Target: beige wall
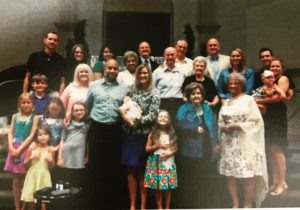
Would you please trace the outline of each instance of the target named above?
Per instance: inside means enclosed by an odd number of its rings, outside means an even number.
[[[287,65],[287,68],[299,68],[300,64],[299,53],[296,52],[300,49],[299,23],[300,21],[300,15],[299,11],[300,7],[300,1],[296,0],[221,0],[214,0],[216,7],[216,22],[222,26],[217,33],[218,37],[222,40],[222,49],[223,53],[228,54],[233,47],[240,47],[245,51],[248,65],[255,68],[259,68],[258,51],[261,47],[268,47],[273,49],[276,55],[283,59]]]
[[[61,54],[65,54],[65,48],[67,41],[72,35],[72,31],[67,29],[59,30],[54,23],[74,23],[78,20],[85,19],[87,20],[87,29],[86,27],[87,41],[90,43],[91,53],[98,53],[101,43],[101,38],[102,10],[103,0],[90,0],[86,1],[76,0],[6,0],[0,0],[0,17],[2,21],[0,27],[1,32],[0,41],[1,45],[0,50],[1,59],[0,60],[0,69],[4,69],[16,65],[25,63],[30,53],[34,51],[41,50],[43,46],[42,40],[45,33],[49,31],[58,31],[61,35],[60,43],[58,50]]]
[[[278,56],[282,57],[289,68],[295,68],[300,66],[300,60],[297,52],[300,48],[300,37],[298,31],[298,24],[300,21],[300,15],[299,11],[300,5],[300,0],[174,0],[170,0],[173,4],[174,15],[173,22],[173,41],[184,38],[184,25],[189,23],[193,27],[196,38],[196,42],[194,55],[199,55],[199,42],[200,36],[195,29],[196,25],[209,23],[222,25],[216,35],[222,40],[222,52],[227,55],[233,47],[239,47],[245,50],[249,66],[258,67],[257,50],[263,46],[272,47]],[[1,32],[0,41],[1,45],[0,50],[1,57],[0,62],[0,69],[2,69],[19,64],[25,63],[29,54],[42,48],[42,38],[45,33],[51,30],[57,30],[54,22],[63,23],[73,23],[77,20],[86,19],[87,23],[86,33],[91,52],[93,54],[97,54],[102,44],[103,4],[104,0],[39,0],[0,0],[0,17],[2,21],[0,26]],[[67,40],[73,35],[70,31],[64,29],[60,32],[62,36],[60,43],[59,52],[65,54],[65,47]],[[137,0],[136,3],[149,5],[150,0]],[[160,7],[156,6],[156,10],[159,11]]]

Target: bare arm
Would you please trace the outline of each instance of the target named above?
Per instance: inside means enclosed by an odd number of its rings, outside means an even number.
[[[213,99],[213,101],[211,102],[206,101],[208,105],[213,107],[217,105],[219,102],[219,97],[216,95]]]
[[[8,136],[8,150],[10,154],[10,155],[15,156],[17,155],[17,151],[18,150],[14,149],[13,144],[13,138],[14,128],[14,124],[16,119],[16,115],[14,114],[12,117],[12,118],[9,131]]]
[[[147,144],[146,145],[145,149],[147,153],[149,153],[153,152],[158,149],[159,149],[159,144],[157,144],[153,145],[153,142],[151,137],[152,135],[152,134],[151,132],[148,136]]]
[[[23,84],[23,92],[28,92],[28,88],[31,74],[30,72],[26,72],[26,73]]]
[[[37,116],[35,116],[33,122],[32,128],[30,134],[24,141],[17,150],[19,155],[20,153],[23,149],[24,149],[29,146],[29,145],[32,141],[35,133],[38,127],[39,119],[39,117]]]
[[[65,77],[62,76],[60,79],[59,95],[61,95],[63,91],[65,88]]]
[[[53,168],[55,166],[54,153],[50,147],[47,151],[48,154],[47,155],[46,160],[48,164],[49,168]]]
[[[62,139],[61,139],[58,150],[58,153],[57,164],[59,167],[63,167],[63,161],[62,156],[63,144],[64,144]]]

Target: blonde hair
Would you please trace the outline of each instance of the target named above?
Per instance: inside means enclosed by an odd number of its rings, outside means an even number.
[[[21,103],[22,100],[27,99],[28,99],[32,102],[33,106],[32,112],[34,112],[35,108],[34,103],[34,98],[30,93],[26,92],[25,92],[21,94],[20,95],[18,98],[17,104],[18,108],[18,110],[21,114],[22,112],[22,111],[20,107]]]
[[[139,75],[141,71],[141,70],[145,68],[147,70],[149,77],[148,85],[148,89],[145,91],[151,91],[153,88],[153,79],[152,72],[148,65],[144,64],[142,64],[138,66],[135,72],[135,88],[138,90],[142,90],[142,86],[139,81]]]
[[[73,83],[74,85],[78,86],[80,82],[79,81],[78,74],[81,69],[87,70],[89,75],[89,84],[92,80],[93,82],[93,73],[91,67],[87,64],[81,64],[77,65],[74,72]]]

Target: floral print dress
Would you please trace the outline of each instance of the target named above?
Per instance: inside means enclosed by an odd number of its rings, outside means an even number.
[[[177,186],[177,176],[176,165],[174,161],[174,156],[169,157],[168,161],[170,158],[172,162],[173,163],[169,165],[165,163],[159,158],[159,154],[155,154],[155,151],[154,154],[149,155],[147,161],[145,171],[144,186],[151,189],[161,189],[159,190],[175,189]]]
[[[219,173],[223,175],[238,178],[247,178],[254,177],[256,185],[256,196],[257,206],[260,205],[268,189],[268,181],[265,151],[264,128],[262,117],[254,100],[251,96],[243,94],[235,99],[230,99],[226,100],[220,111],[218,124],[219,126],[219,138],[221,150],[219,164]],[[230,124],[238,124],[241,128],[228,133],[222,132],[222,126]]]

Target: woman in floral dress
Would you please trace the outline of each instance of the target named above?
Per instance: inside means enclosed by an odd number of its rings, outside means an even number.
[[[259,110],[253,98],[243,93],[242,91],[246,82],[245,77],[239,73],[232,73],[228,79],[228,89],[233,96],[225,101],[220,111],[218,124],[219,128],[220,154],[219,169],[219,173],[226,176],[228,189],[232,200],[232,208],[239,208],[238,189],[238,179],[240,179],[242,184],[244,199],[243,207],[248,208],[252,208],[252,201],[255,200],[256,206],[259,207],[268,191],[268,182],[265,151],[264,128],[264,124]]]

